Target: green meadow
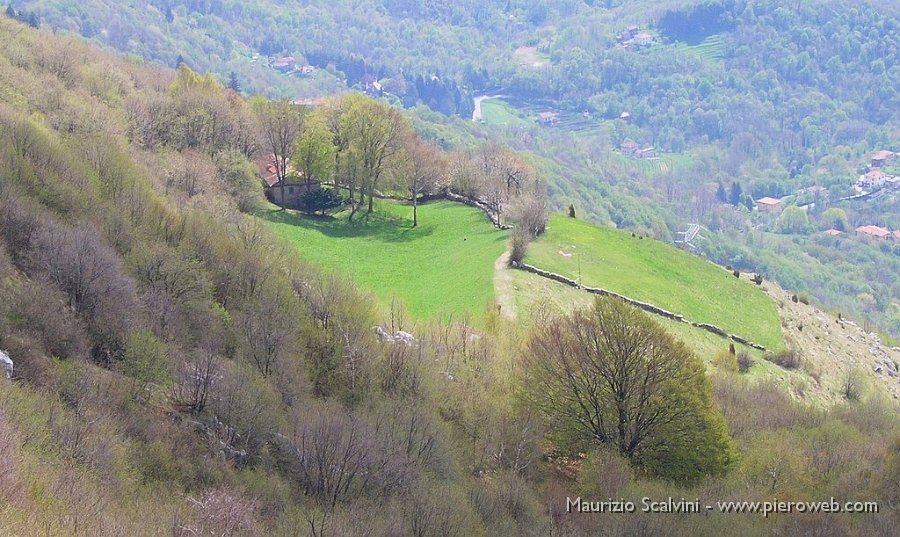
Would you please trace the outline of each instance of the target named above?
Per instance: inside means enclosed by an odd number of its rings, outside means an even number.
[[[331,218],[308,217],[291,212],[272,210],[261,215],[278,235],[295,245],[302,256],[321,267],[343,273],[373,293],[387,306],[396,298],[401,299],[414,318],[431,319],[443,314],[478,316],[494,303],[493,279],[494,262],[504,252],[507,233],[495,230],[479,210],[452,202],[435,202],[419,205],[419,226],[412,227],[412,208],[404,204],[380,201],[371,215],[359,213],[348,223],[348,212],[340,213]]]
[[[746,337],[771,349],[783,348],[783,339],[776,304],[745,277],[738,279],[720,267],[659,241],[634,237],[631,232],[600,227],[561,215],[553,215],[546,232],[529,246],[526,262],[580,281],[587,286],[604,288],[639,300],[646,301],[695,321],[715,324],[730,332]]]

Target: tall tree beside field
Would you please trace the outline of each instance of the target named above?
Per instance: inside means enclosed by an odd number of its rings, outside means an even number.
[[[303,109],[285,100],[277,101],[268,101],[256,100],[254,104],[264,145],[266,151],[271,152],[280,186],[281,192],[281,199],[285,200],[285,182],[288,164],[294,153],[297,138],[304,132],[304,118]]]
[[[294,168],[303,175],[308,185],[313,180],[323,182],[330,180],[334,171],[335,163],[335,156],[337,149],[333,143],[332,133],[328,129],[325,117],[321,114],[312,114],[307,120],[302,134],[298,137],[294,151]]]
[[[659,476],[681,481],[693,481],[705,475],[721,475],[732,461],[732,449],[723,418],[713,405],[711,384],[705,375],[704,365],[681,343],[675,340],[643,312],[612,298],[598,298],[592,307],[549,322],[534,333],[527,346],[526,400],[541,413],[550,427],[555,429],[561,445],[580,451],[589,444],[612,447],[632,462]]]
[[[368,196],[368,212],[372,213],[374,195],[382,178],[388,169],[397,165],[396,158],[402,147],[401,143],[409,128],[406,120],[399,111],[387,105],[360,95],[354,95],[344,98],[348,101],[341,117],[341,132],[349,143],[350,151],[356,154],[361,166],[360,203]]]
[[[434,191],[446,175],[447,169],[446,159],[440,149],[435,143],[423,140],[410,131],[404,141],[404,150],[398,172],[401,188],[410,194],[413,206],[413,227],[418,225],[417,209],[420,196]]]

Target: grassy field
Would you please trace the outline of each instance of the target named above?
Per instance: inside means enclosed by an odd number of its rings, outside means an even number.
[[[685,43],[679,43],[672,45],[678,49],[694,53],[707,60],[711,61],[715,61],[723,59],[725,54],[725,48],[724,37],[719,34],[715,34],[708,37],[696,45],[689,45]]]
[[[349,224],[346,212],[327,219],[301,216],[292,212],[269,211],[261,215],[279,235],[294,244],[305,258],[326,269],[333,269],[348,275],[364,288],[373,291],[386,306],[395,297],[402,298],[412,316],[421,319],[431,319],[443,314],[479,316],[494,300],[492,279],[494,262],[504,252],[507,233],[495,231],[480,210],[449,202],[435,202],[419,206],[419,227],[412,228],[412,207],[396,203],[379,202],[374,213],[367,219],[360,214]]]
[[[636,299],[650,302],[693,320],[715,324],[730,332],[746,337],[771,349],[783,348],[783,338],[776,306],[770,298],[745,279],[737,279],[719,267],[658,241],[633,237],[630,232],[599,227],[560,215],[554,215],[545,234],[530,245],[526,262],[581,281],[587,286],[602,287]]]
[[[525,271],[513,270],[512,276],[517,310],[520,312],[521,321],[527,325],[534,322],[542,315],[549,311],[560,313],[567,313],[575,309],[589,307],[597,297],[593,295]],[[719,351],[727,350],[730,341],[709,332],[694,327],[690,325],[669,320],[659,316],[651,316],[652,319],[660,324],[672,335],[683,342],[696,354],[709,364]],[[755,358],[761,358],[762,353],[751,348],[736,344],[737,349],[748,350]]]
[[[667,153],[661,153],[658,158],[650,159],[639,159],[624,155],[618,152],[611,152],[607,155],[611,162],[627,168],[636,170],[645,175],[649,176],[653,176],[668,172],[679,167],[684,167],[690,164],[691,160],[690,156],[685,154]]]
[[[486,99],[481,103],[482,117],[483,121],[488,125],[532,125],[534,124],[519,116],[514,108],[510,104],[503,100],[498,98]]]

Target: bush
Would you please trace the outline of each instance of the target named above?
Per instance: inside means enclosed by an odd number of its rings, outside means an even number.
[[[801,364],[799,353],[792,349],[786,349],[777,353],[767,353],[765,357],[766,360],[786,369],[793,370],[799,368]]]
[[[757,285],[761,285],[763,281],[763,277],[759,274],[758,273],[753,276],[752,281]]]
[[[541,194],[527,193],[518,197],[511,206],[509,210],[509,219],[515,223],[517,228],[523,228],[532,237],[536,237],[544,232],[549,218],[549,211],[547,197]]]
[[[132,378],[132,396],[138,398],[148,395],[149,389],[152,384],[160,384],[171,380],[172,374],[172,369],[167,346],[150,332],[146,330],[137,330],[127,335],[121,366],[124,373]]]
[[[802,292],[797,295],[797,301],[806,305],[810,305],[810,298],[809,294],[805,292]]]
[[[299,202],[301,211],[307,214],[314,214],[319,213],[323,216],[344,204],[344,200],[340,194],[336,189],[315,189],[307,192],[300,196]]]
[[[568,212],[568,216],[571,218],[576,218],[576,212],[575,208],[573,204],[570,204]]]
[[[851,369],[846,375],[842,384],[842,395],[846,401],[857,401],[861,398],[863,386],[863,380],[859,372],[855,369]]]
[[[716,367],[726,371],[736,372],[739,368],[734,354],[726,351],[720,351],[715,357],[713,361]]]
[[[754,365],[754,361],[748,351],[742,350],[737,355],[737,359],[738,369],[741,373],[745,373]]]
[[[739,278],[740,278],[740,272],[737,270],[733,270],[732,274],[733,274],[734,277]]]
[[[527,232],[521,228],[517,228],[512,232],[511,243],[510,263],[522,263],[527,252],[527,248],[531,238]]]

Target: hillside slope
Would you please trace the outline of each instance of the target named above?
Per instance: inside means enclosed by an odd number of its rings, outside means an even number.
[[[641,301],[646,301],[695,321],[718,325],[728,332],[737,334],[775,350],[782,348],[783,342],[775,303],[745,278],[736,278],[722,268],[663,243],[625,231],[595,226],[589,223],[555,214],[549,222],[547,232],[531,243],[525,262],[565,276],[587,286],[604,288]]]

